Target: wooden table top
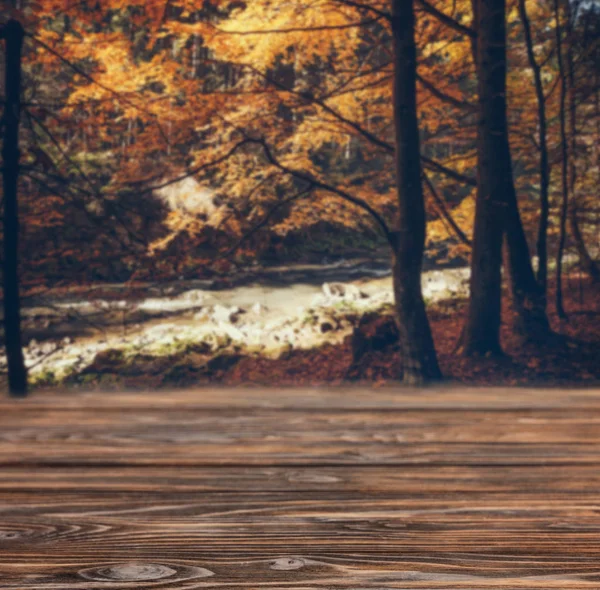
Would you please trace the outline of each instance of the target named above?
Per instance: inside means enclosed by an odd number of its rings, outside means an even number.
[[[0,399],[0,589],[26,590],[257,588],[280,589],[542,589],[600,588],[600,390],[440,389],[421,392],[387,388],[373,390],[347,389],[241,389],[132,393],[39,393],[25,400]]]

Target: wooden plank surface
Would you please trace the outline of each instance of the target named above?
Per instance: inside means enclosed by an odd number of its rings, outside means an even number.
[[[600,588],[600,391],[443,389],[418,392],[391,389],[205,390],[152,393],[43,393],[22,401],[0,400],[0,588],[24,590],[248,588],[292,589],[527,588]]]

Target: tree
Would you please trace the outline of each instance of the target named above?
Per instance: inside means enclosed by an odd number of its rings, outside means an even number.
[[[559,0],[554,0],[554,8],[557,57],[560,86],[560,105],[559,110],[560,132],[561,164],[562,198],[560,217],[560,228],[559,243],[556,258],[556,308],[558,316],[564,320],[567,316],[563,304],[562,281],[562,265],[566,239],[566,228],[569,204],[569,154],[566,124],[567,73],[565,69],[562,39],[563,31],[560,12]]]
[[[569,139],[568,154],[569,158],[568,189],[570,194],[568,220],[574,245],[579,257],[581,268],[595,282],[600,282],[600,268],[587,249],[584,237],[580,227],[578,212],[578,196],[577,192],[578,174],[577,164],[578,148],[578,98],[577,94],[578,88],[576,56],[577,44],[575,37],[578,28],[581,35],[584,51],[591,51],[593,56],[598,57],[598,39],[593,40],[593,35],[598,33],[594,22],[597,18],[593,7],[587,15],[581,0],[576,0],[572,3],[568,2],[565,5],[566,53],[568,88],[567,94],[569,115],[568,120],[568,131]],[[598,63],[595,70],[590,73],[598,86]],[[584,19],[586,23],[582,30],[577,25],[578,19]],[[582,73],[586,75],[590,72],[584,69]],[[588,41],[591,36],[593,41]]]
[[[507,135],[505,86],[506,70],[504,21],[505,17],[505,4],[503,0],[488,1],[473,0],[477,40],[474,44],[478,84],[477,177],[478,182],[471,267],[469,308],[463,336],[462,349],[465,354],[497,354],[501,352],[500,342],[502,239],[507,218],[506,194],[509,189],[507,184],[512,173]]]
[[[5,85],[6,99],[2,122],[3,130],[3,142],[2,151],[3,163],[4,229],[3,274],[5,343],[8,368],[9,392],[15,396],[24,396],[27,392],[27,374],[22,350],[18,260],[19,244],[18,184],[20,167],[19,132],[21,105],[21,54],[24,35],[23,28],[18,20],[10,19],[0,30],[0,37],[4,39],[6,48]]]
[[[512,297],[518,331],[526,338],[539,338],[547,333],[548,327],[543,293],[534,275],[528,246],[520,215],[514,183],[507,114],[507,99],[506,4],[504,0],[487,1],[473,0],[476,38],[473,44],[478,82],[479,106],[479,120],[477,141],[478,153],[478,187],[471,266],[471,292],[467,319],[462,345],[464,354],[496,354],[501,351],[499,332],[501,316],[501,287],[502,237],[506,236],[507,252],[507,266],[510,276]]]
[[[420,152],[416,97],[416,49],[414,37],[414,12],[412,0],[393,0],[392,27],[394,46],[394,121],[396,141],[395,162],[396,166],[399,220],[396,243],[393,253],[393,278],[396,311],[403,355],[403,381],[408,384],[421,384],[441,377],[421,289],[421,276],[425,239],[426,218],[421,180]]]
[[[540,161],[539,166],[540,190],[540,217],[537,236],[537,250],[538,262],[537,279],[544,298],[547,299],[548,256],[547,247],[548,238],[549,206],[549,191],[550,175],[548,149],[546,103],[546,98],[544,93],[542,77],[542,69],[536,58],[532,33],[525,0],[519,0],[519,12],[523,27],[529,64],[533,73],[536,99],[538,112]]]

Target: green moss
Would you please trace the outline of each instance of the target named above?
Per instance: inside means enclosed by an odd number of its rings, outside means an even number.
[[[59,381],[56,374],[54,370],[48,369],[44,369],[43,371],[30,375],[30,382],[32,386],[42,387],[46,387],[58,385]]]

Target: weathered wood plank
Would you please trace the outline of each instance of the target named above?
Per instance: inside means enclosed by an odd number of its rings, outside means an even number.
[[[202,391],[164,394],[50,394],[19,402],[0,401],[0,588],[26,590],[68,590],[98,588],[279,588],[283,589],[382,588],[600,588],[600,392],[573,392],[495,391],[432,391],[422,394],[400,391],[292,391]]]
[[[435,410],[415,412],[361,411],[308,414],[302,410],[278,412],[267,409],[263,411],[215,413],[202,409],[190,409],[186,411],[150,409],[118,413],[97,408],[92,411],[51,409],[26,414],[16,422],[8,413],[0,419],[0,465],[30,464],[163,465],[288,465],[382,464],[495,465],[597,463],[600,456],[600,418],[591,410],[562,410],[558,412],[521,410],[487,412],[468,410],[462,412]]]
[[[189,494],[231,492],[240,493],[300,493],[339,494],[404,497],[426,493],[428,498],[434,495],[511,493],[512,498],[519,494],[525,497],[542,494],[546,497],[579,494],[596,496],[600,487],[600,470],[594,465],[567,465],[558,469],[553,466],[522,466],[498,467],[462,466],[458,467],[440,466],[414,466],[398,469],[381,466],[360,465],[328,467],[235,467],[221,466],[201,467],[167,466],[157,469],[151,465],[119,468],[98,466],[76,467],[39,467],[33,470],[28,467],[3,468],[0,489],[2,493],[20,494],[35,501],[39,492],[43,492],[45,502],[52,502],[55,497],[61,505],[61,497],[70,492],[78,495],[82,492],[102,494],[112,492],[122,494],[125,502],[133,501],[127,494],[149,493],[185,496]],[[0,513],[5,507],[0,504]]]
[[[460,412],[466,409],[476,409],[488,411],[514,409],[561,409],[590,408],[600,409],[600,397],[595,389],[554,389],[492,388],[478,389],[459,387],[452,387],[423,390],[397,389],[391,386],[373,390],[362,387],[331,388],[266,389],[258,388],[179,390],[143,393],[135,392],[84,392],[78,393],[46,392],[42,395],[30,397],[23,401],[0,399],[0,411],[16,411],[21,414],[42,408],[63,410],[83,408],[89,411],[103,408],[116,414],[125,409],[157,409],[186,410],[195,408],[218,412],[239,408],[260,410],[269,409],[301,409],[310,413],[344,409],[388,409],[394,411],[444,409]]]

